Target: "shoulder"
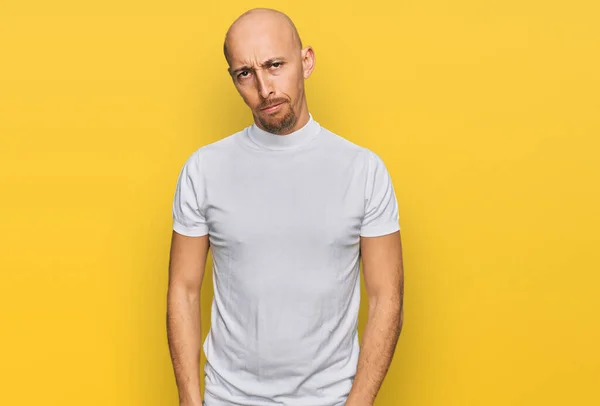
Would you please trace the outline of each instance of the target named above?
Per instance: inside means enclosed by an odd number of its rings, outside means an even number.
[[[339,134],[332,131],[326,128],[321,126],[321,130],[322,136],[325,141],[329,145],[338,149],[344,151],[359,153],[365,148]]]
[[[379,155],[371,149],[350,140],[323,127],[322,128],[323,136],[333,156],[344,157],[348,157],[366,169],[374,166],[378,164],[378,161],[382,161]]]
[[[242,135],[244,129],[237,132],[224,137],[224,138],[218,140],[201,146],[196,149],[187,156],[186,164],[204,165],[204,163],[221,159],[228,154],[236,150],[237,146],[237,142],[236,138]]]

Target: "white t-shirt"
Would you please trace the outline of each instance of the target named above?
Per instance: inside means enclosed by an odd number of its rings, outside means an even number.
[[[310,116],[308,124],[289,135],[275,135],[261,129],[254,124],[232,135],[198,149],[188,158],[180,171],[173,202],[173,230],[185,236],[201,236],[208,233],[213,261],[214,295],[211,314],[211,327],[202,345],[206,356],[204,397],[207,406],[257,405],[316,406],[337,406],[345,403],[355,376],[359,352],[357,327],[360,296],[360,238],[389,234],[400,230],[398,204],[390,176],[383,162],[377,154],[323,128]]]

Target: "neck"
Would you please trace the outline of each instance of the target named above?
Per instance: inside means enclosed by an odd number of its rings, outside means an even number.
[[[311,114],[307,112],[307,118],[302,126],[293,126],[297,129],[291,132],[286,132],[286,134],[277,134],[271,133],[259,127],[255,122],[252,126],[248,127],[247,136],[255,145],[262,149],[279,150],[289,150],[301,147],[311,141],[319,132],[321,128],[319,124],[313,119]],[[299,119],[297,124],[302,122]]]

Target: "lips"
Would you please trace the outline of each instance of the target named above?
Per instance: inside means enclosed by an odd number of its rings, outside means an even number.
[[[260,109],[264,111],[271,109],[280,105],[284,103],[283,102],[279,102],[281,103],[274,104],[267,107]]]

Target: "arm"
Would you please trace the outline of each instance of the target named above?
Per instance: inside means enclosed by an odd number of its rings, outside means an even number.
[[[367,322],[363,336],[355,379],[345,406],[372,406],[390,365],[403,324],[403,270],[400,231],[393,233],[376,237],[361,237],[361,249],[363,265],[363,271],[369,306]]]
[[[200,293],[209,245],[208,235],[193,237],[183,235],[173,231],[171,245],[169,267],[169,278],[167,298],[167,328],[169,348],[174,369],[179,395],[179,405],[184,406],[199,406],[203,403],[200,392],[199,369],[201,346]]]

